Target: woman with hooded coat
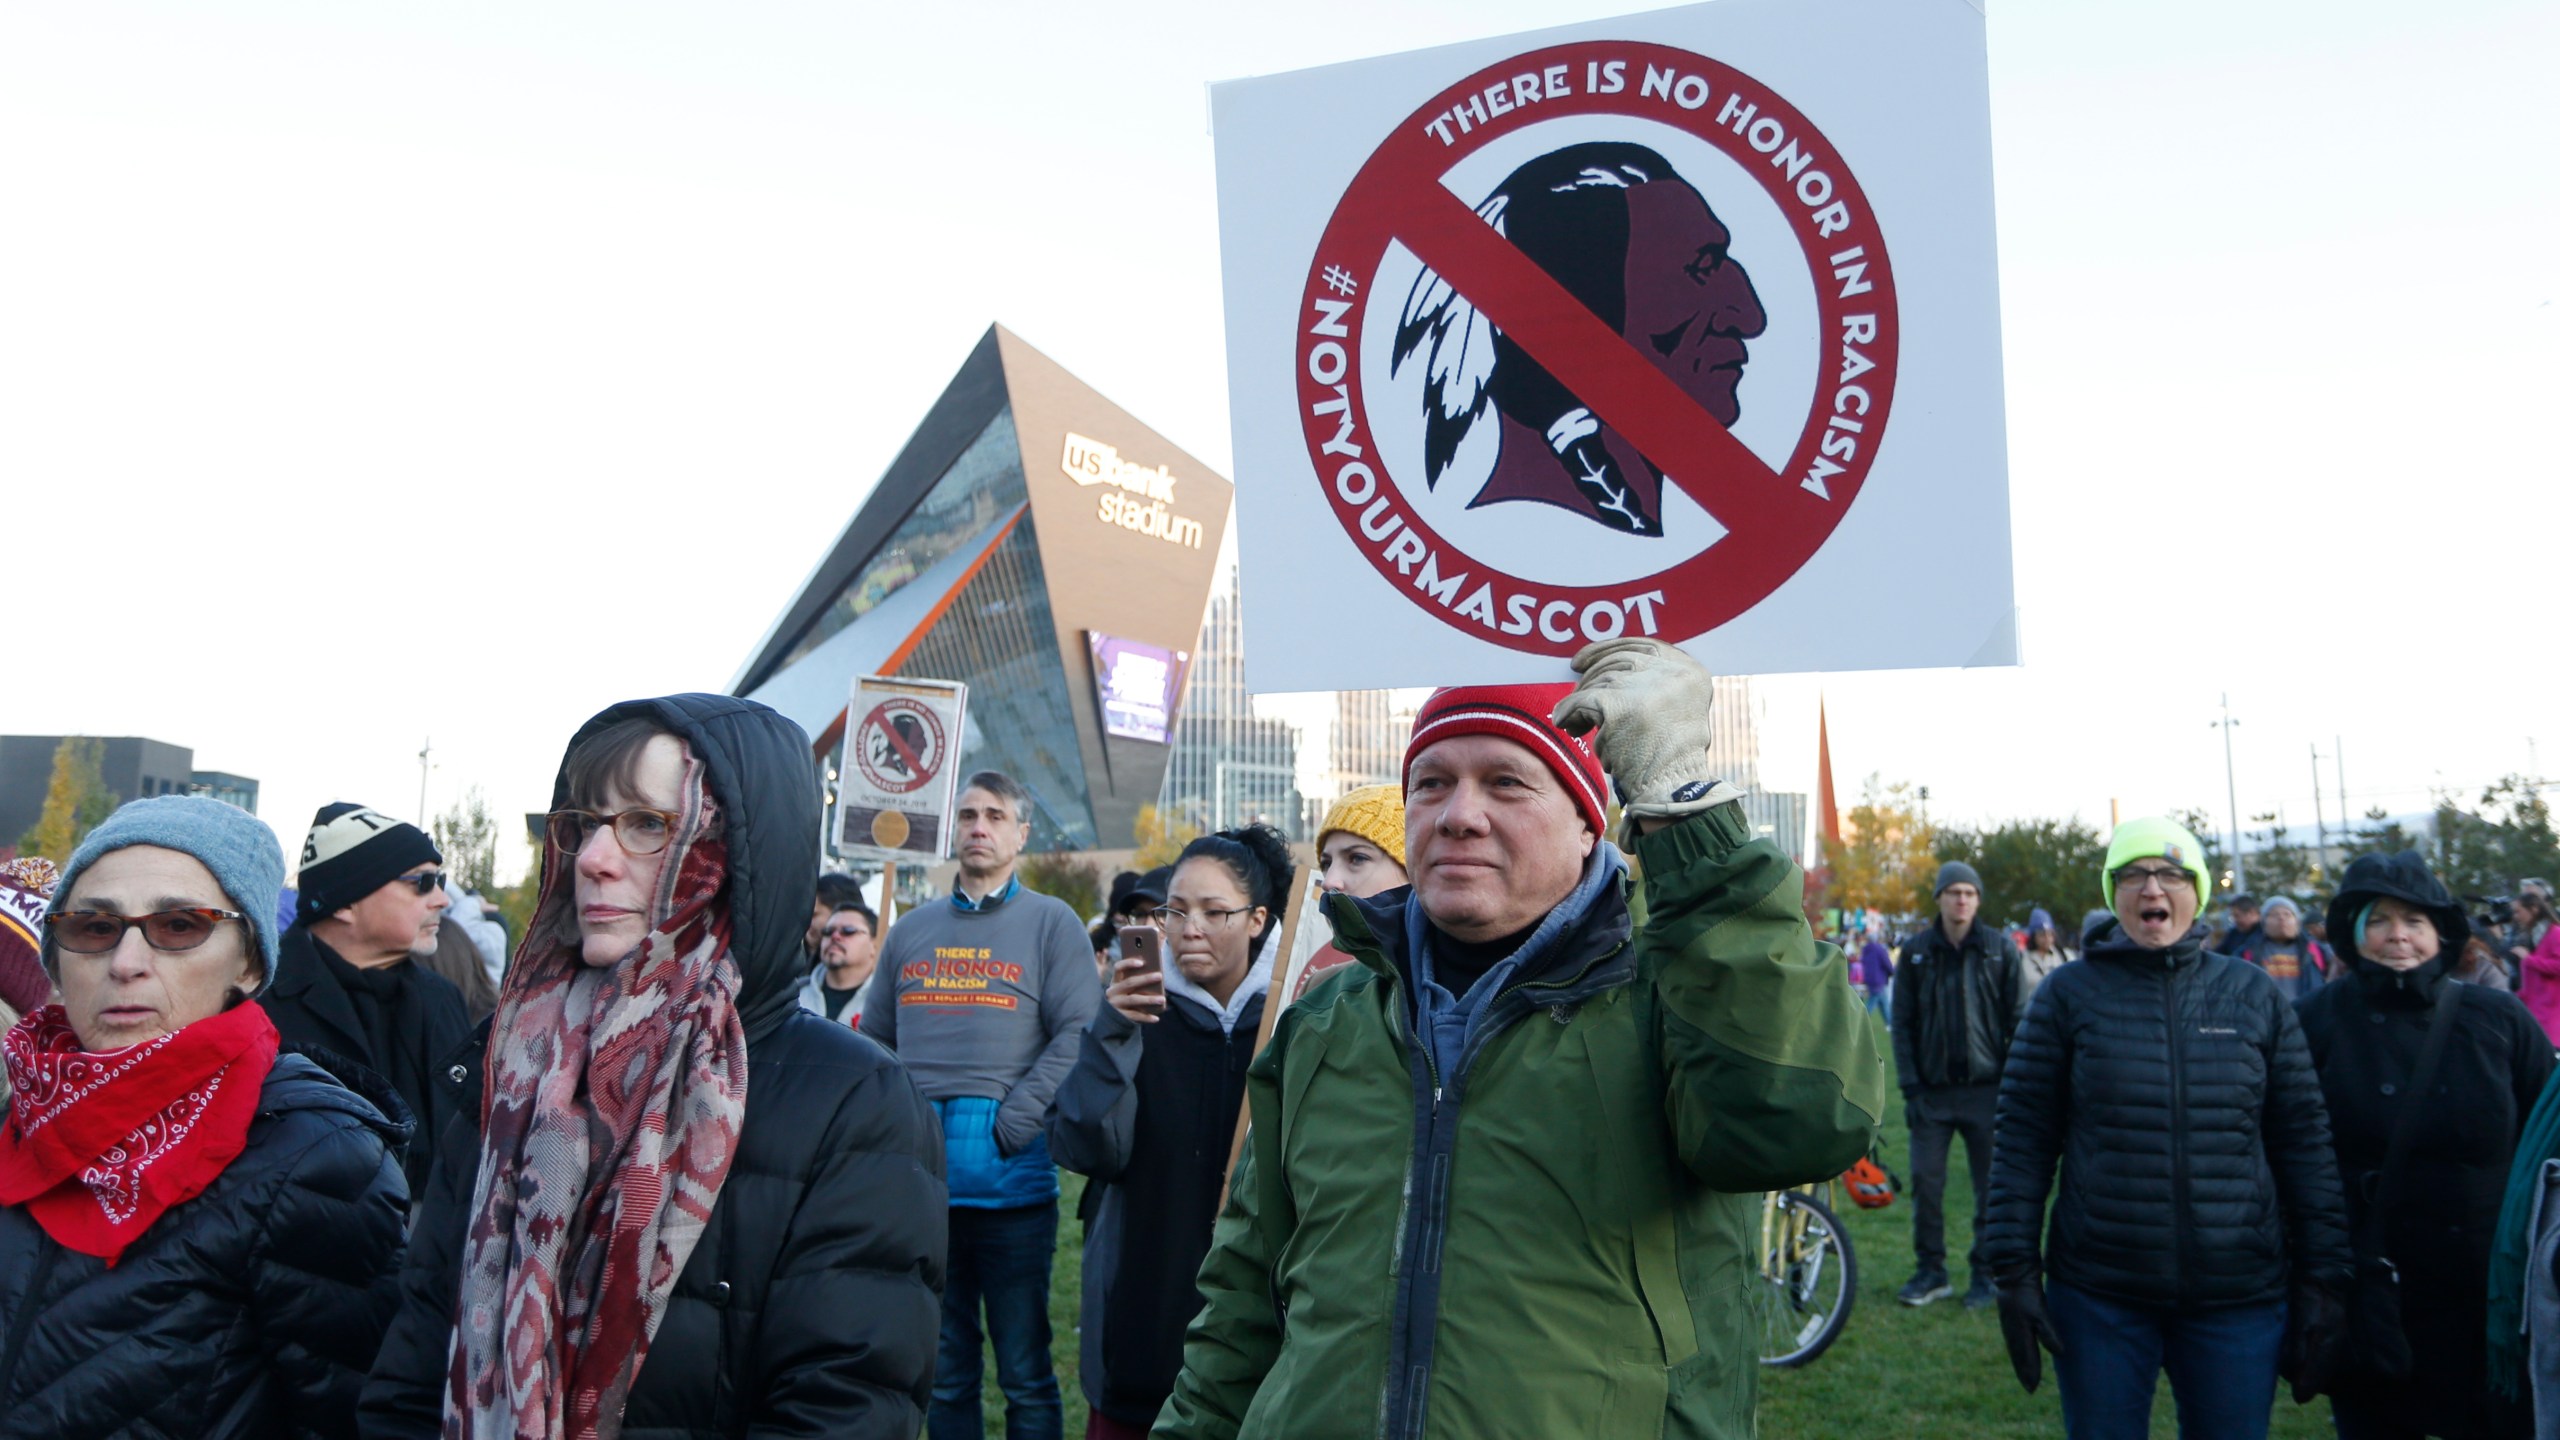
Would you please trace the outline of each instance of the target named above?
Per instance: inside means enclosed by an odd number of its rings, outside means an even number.
[[[1162,963],[1154,969],[1137,957],[1119,959],[1105,1005],[1086,1029],[1076,1064],[1058,1091],[1046,1128],[1053,1155],[1103,1194],[1084,1255],[1080,1378],[1090,1406],[1088,1440],[1144,1437],[1170,1394],[1182,1364],[1184,1331],[1205,1303],[1194,1280],[1208,1249],[1276,956],[1269,940],[1279,927],[1294,869],[1285,839],[1271,827],[1257,825],[1196,838],[1181,853],[1158,921],[1164,936]]]
[[[460,1096],[412,1242],[401,1310],[364,1395],[364,1436],[480,1440],[774,1436],[913,1437],[922,1424],[939,1326],[946,1206],[939,1135],[929,1109],[892,1055],[798,1005],[818,862],[820,794],[805,733],[763,705],[727,696],[686,695],[614,705],[572,738],[555,787],[537,909],[507,975],[485,1042],[450,1072]]]
[[[2551,1047],[2529,1011],[2509,993],[2453,982],[2447,973],[2471,934],[2466,912],[2415,851],[2359,856],[2347,867],[2327,918],[2346,974],[2301,1001],[2298,1010],[2327,1105],[2361,1273],[2386,1260],[2398,1271],[2399,1330],[2406,1342],[2405,1374],[2391,1375],[2371,1325],[2385,1316],[2355,1316],[2359,1355],[2330,1391],[2341,1440],[2434,1436],[2476,1440],[2519,1434],[2522,1415],[2488,1401],[2485,1328],[2491,1248],[2518,1139],[2555,1065]],[[2446,1026],[2430,1076],[2416,1075],[2436,1024]],[[2406,1125],[2405,1153],[2384,1173],[2396,1135]]]
[[[275,915],[283,858],[271,830],[243,810],[206,797],[165,795],[124,805],[83,840],[48,903],[42,960],[60,998],[32,1009],[0,1042],[16,1090],[0,1145],[0,1431],[12,1439],[340,1440],[355,1433],[357,1395],[395,1307],[408,1199],[399,1153],[409,1127],[387,1089],[363,1099],[308,1057],[281,1049],[277,1030],[256,1000],[278,973]]]

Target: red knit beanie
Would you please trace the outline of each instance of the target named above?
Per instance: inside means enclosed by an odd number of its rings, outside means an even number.
[[[1433,743],[1459,735],[1484,734],[1512,740],[1539,757],[1564,785],[1580,813],[1595,834],[1606,834],[1606,780],[1598,759],[1584,739],[1568,735],[1551,721],[1550,714],[1573,688],[1569,683],[1452,687],[1435,690],[1418,713],[1401,770],[1408,794],[1414,760]]]

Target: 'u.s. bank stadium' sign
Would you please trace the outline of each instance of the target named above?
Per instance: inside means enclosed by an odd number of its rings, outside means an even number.
[[[1105,523],[1194,549],[1202,548],[1205,532],[1200,521],[1173,514],[1175,479],[1164,465],[1149,468],[1122,458],[1115,447],[1069,431],[1065,437],[1060,470],[1080,486],[1109,485],[1098,501],[1097,517]]]

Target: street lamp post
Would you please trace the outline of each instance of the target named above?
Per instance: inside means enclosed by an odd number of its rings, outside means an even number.
[[[2314,880],[2320,880],[2325,874],[2327,837],[2325,823],[2325,809],[2321,788],[2319,769],[2320,757],[2314,742],[2310,747],[2315,813],[2315,851]]]
[[[2227,692],[2221,696],[2222,719],[2211,723],[2221,728],[2225,742],[2227,802],[2231,829],[2231,848],[2230,855],[2232,882],[2235,893],[2246,890],[2245,871],[2241,855],[2241,833],[2236,801],[2236,785],[2231,736],[2231,729],[2241,722],[2230,716]]]

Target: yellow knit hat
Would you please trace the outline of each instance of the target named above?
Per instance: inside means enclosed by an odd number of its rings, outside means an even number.
[[[1318,846],[1328,834],[1339,830],[1359,837],[1377,846],[1401,867],[1405,864],[1405,816],[1401,787],[1394,784],[1380,784],[1356,788],[1334,803],[1318,828]]]

